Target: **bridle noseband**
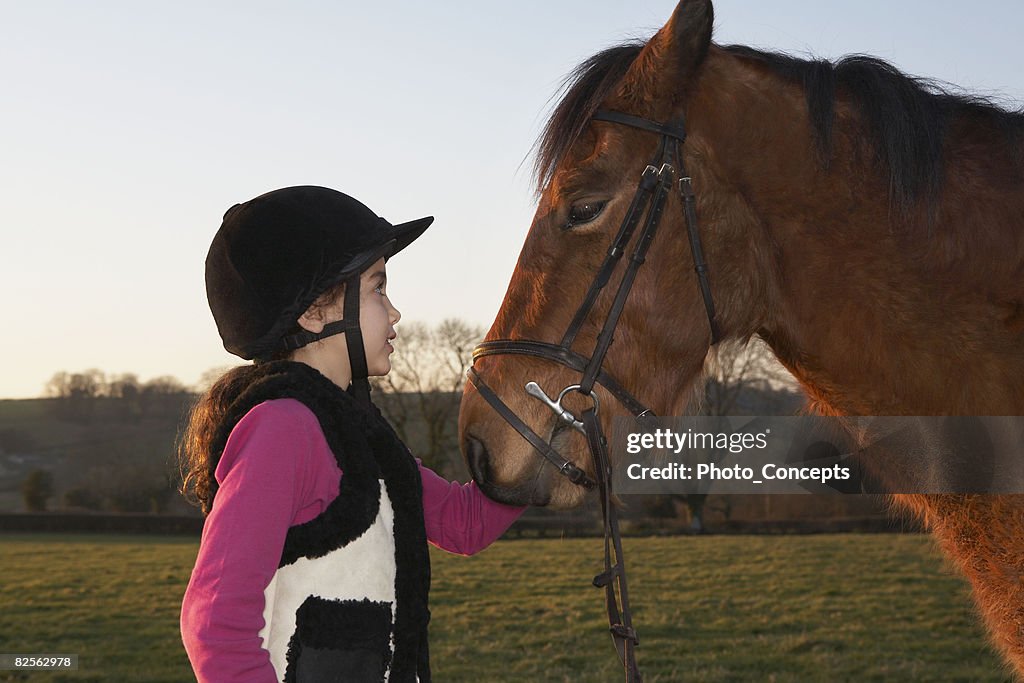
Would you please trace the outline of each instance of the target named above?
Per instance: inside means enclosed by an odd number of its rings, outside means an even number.
[[[625,667],[627,683],[641,683],[634,650],[638,640],[632,625],[617,516],[611,502],[611,470],[604,436],[597,415],[599,404],[593,385],[600,384],[638,419],[655,415],[601,368],[613,340],[614,332],[639,269],[653,241],[678,168],[678,187],[694,265],[711,332],[711,345],[717,344],[721,335],[711,295],[711,291],[697,223],[695,199],[690,178],[685,171],[681,148],[686,138],[684,117],[665,125],[621,112],[600,110],[590,120],[616,123],[660,134],[661,140],[655,157],[644,170],[626,214],[604,260],[559,344],[528,340],[492,340],[481,343],[473,350],[473,360],[493,355],[524,355],[553,361],[582,374],[579,382],[563,389],[552,400],[536,382],[526,384],[526,392],[549,407],[561,421],[585,435],[592,454],[602,506],[605,536],[605,571],[594,578],[594,585],[605,589],[610,628],[619,657]],[[473,367],[469,367],[468,378],[487,403],[566,478],[590,490],[596,483],[579,467],[565,458],[512,411]],[[642,218],[643,224],[590,359],[570,349],[603,288],[608,284]],[[571,390],[592,398],[594,404],[578,417],[562,406],[562,400]]]

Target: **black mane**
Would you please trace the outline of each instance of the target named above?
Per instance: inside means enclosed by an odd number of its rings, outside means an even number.
[[[827,166],[832,156],[832,134],[837,90],[841,89],[853,102],[866,125],[880,163],[887,167],[891,202],[906,211],[920,199],[934,201],[940,192],[943,169],[943,144],[950,120],[955,116],[968,116],[983,120],[995,132],[1004,136],[1007,144],[1018,148],[1024,138],[1024,110],[1010,111],[1001,108],[991,98],[954,92],[946,85],[933,80],[906,75],[887,62],[867,55],[850,55],[835,61],[799,58],[786,54],[733,45],[721,47],[725,52],[764,63],[781,77],[803,85],[815,140],[823,166]],[[631,42],[604,50],[582,63],[568,76],[563,86],[565,93],[549,119],[536,146],[538,153],[535,169],[539,189],[547,184],[561,159],[574,142],[602,101],[607,98],[642,49],[643,42]],[[1017,155],[1024,164],[1024,152]]]

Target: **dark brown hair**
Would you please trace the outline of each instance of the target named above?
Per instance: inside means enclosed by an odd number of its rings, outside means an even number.
[[[201,508],[204,516],[210,513],[218,485],[214,475],[221,453],[212,453],[212,442],[230,407],[251,384],[256,364],[251,364],[233,368],[220,376],[210,389],[200,396],[192,408],[187,425],[178,444],[178,455],[181,484],[180,492],[188,502]],[[310,310],[317,310],[339,300],[344,295],[345,285],[341,282],[331,287],[311,305]],[[289,359],[291,351],[279,351],[270,360]],[[297,323],[288,335],[301,329]]]

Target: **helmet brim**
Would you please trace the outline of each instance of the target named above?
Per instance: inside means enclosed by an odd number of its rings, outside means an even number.
[[[428,216],[422,218],[395,225],[392,227],[392,237],[396,242],[394,250],[391,255],[397,254],[423,234],[428,227],[434,222],[434,216]]]
[[[368,250],[360,254],[349,262],[345,267],[330,278],[329,284],[332,285],[364,271],[381,258],[388,259],[402,250],[414,241],[432,224],[434,218],[430,216],[391,226],[388,232],[388,239],[373,249]]]

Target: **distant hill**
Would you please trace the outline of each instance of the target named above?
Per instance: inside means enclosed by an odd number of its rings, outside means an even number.
[[[50,509],[64,509],[64,494],[72,490],[84,488],[97,494],[115,496],[113,501],[94,501],[99,507],[135,508],[135,512],[158,506],[162,511],[176,508],[170,494],[155,502],[131,501],[132,488],[140,490],[155,487],[171,490],[169,479],[174,471],[174,445],[183,419],[193,399],[190,394],[178,394],[143,407],[126,405],[118,398],[93,398],[82,401],[71,410],[65,399],[0,400],[0,511],[18,511],[24,509],[19,489],[27,474],[35,469],[48,470],[54,475],[55,495],[50,502]]]

